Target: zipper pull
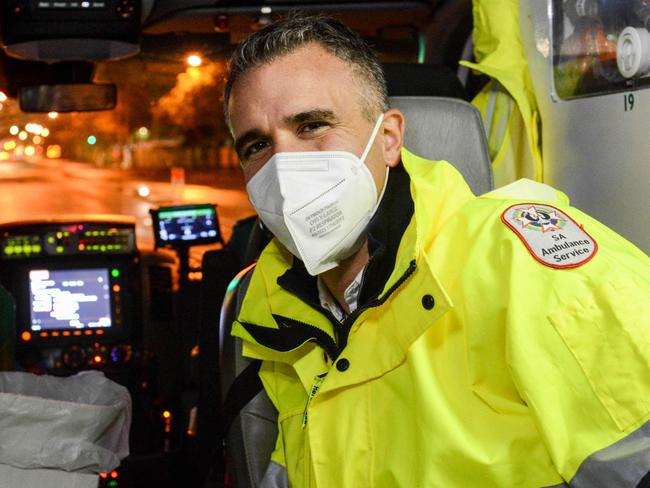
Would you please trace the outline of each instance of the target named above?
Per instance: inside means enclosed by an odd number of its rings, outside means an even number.
[[[319,375],[314,378],[314,383],[310,389],[308,398],[305,407],[303,414],[302,429],[306,427],[308,419],[308,408],[312,400],[316,395],[319,389],[327,374],[328,373],[324,373]]]

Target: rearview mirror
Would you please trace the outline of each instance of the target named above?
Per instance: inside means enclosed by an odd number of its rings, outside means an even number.
[[[114,109],[116,102],[116,86],[112,84],[73,83],[69,84],[41,85],[23,87],[19,89],[19,101],[21,110],[25,112],[53,112],[94,111]]]

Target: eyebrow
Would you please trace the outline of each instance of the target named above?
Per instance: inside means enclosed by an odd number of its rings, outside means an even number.
[[[284,117],[283,121],[286,126],[293,126],[319,120],[325,121],[331,123],[336,123],[339,119],[332,110],[326,109],[315,109],[297,113]],[[251,129],[243,134],[235,143],[235,150],[241,161],[242,159],[242,153],[245,146],[251,142],[258,139],[262,139],[266,136],[260,129]]]
[[[323,120],[329,122],[337,122],[338,119],[332,110],[326,109],[316,109],[308,111],[302,112],[290,115],[285,118],[284,121],[287,125],[296,125],[317,120]]]

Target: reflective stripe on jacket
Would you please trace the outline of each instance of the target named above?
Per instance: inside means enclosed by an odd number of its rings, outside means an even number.
[[[510,206],[523,201],[508,198],[508,189],[475,198],[457,171],[446,162],[430,162],[404,151],[402,161],[410,177],[415,212],[401,240],[392,273],[375,305],[364,310],[353,323],[347,344],[334,362],[318,344],[317,336],[337,337],[327,316],[277,285],[277,280],[291,265],[292,257],[273,240],[260,257],[232,333],[244,339],[244,355],[264,360],[260,374],[266,390],[279,412],[279,435],[272,461],[286,468],[291,487],[391,488],[398,487],[553,487],[570,480],[577,487],[634,487],[650,466],[650,258],[600,223],[571,207],[563,194],[544,186],[544,202],[555,206],[578,222],[600,246],[594,258],[573,269],[555,269],[537,261],[515,233],[502,222],[501,215]]]

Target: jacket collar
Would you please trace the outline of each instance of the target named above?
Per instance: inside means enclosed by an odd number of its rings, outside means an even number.
[[[474,197],[459,173],[447,162],[432,162],[415,156],[404,149],[402,156],[402,162],[410,180],[410,192],[414,213],[403,232],[393,236],[390,224],[381,223],[386,209],[381,208],[371,233],[376,240],[375,257],[383,245],[387,253],[392,247],[392,242],[399,241],[398,247],[390,258],[392,265],[387,278],[367,289],[380,289],[375,306],[362,312],[352,326],[350,341],[343,352],[343,357],[372,352],[372,357],[362,368],[351,370],[345,375],[347,384],[381,374],[402,361],[407,350],[418,337],[453,305],[431,267],[427,252],[436,236],[450,217]],[[252,357],[289,363],[295,366],[307,356],[313,357],[314,344],[327,338],[333,342],[337,332],[333,323],[318,305],[306,303],[294,293],[278,285],[278,278],[297,273],[292,256],[274,239],[262,254],[251,280],[238,320],[233,327],[233,334],[244,339],[244,354]],[[435,301],[435,307],[429,311],[422,306],[423,295],[431,295]],[[400,281],[414,261],[416,268],[404,281]],[[314,279],[310,302],[318,300]],[[389,233],[387,241],[380,238],[381,231]],[[310,297],[309,289],[299,295]]]

